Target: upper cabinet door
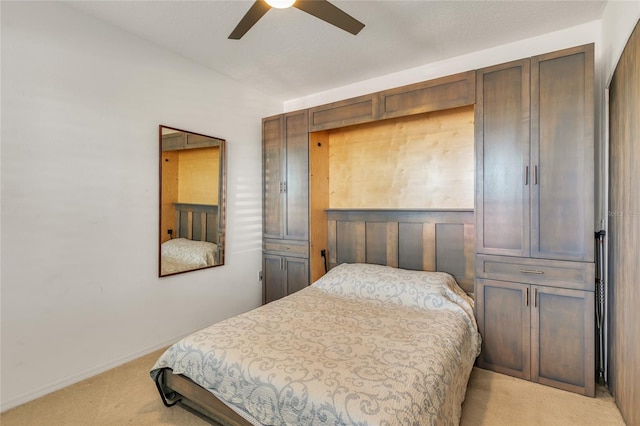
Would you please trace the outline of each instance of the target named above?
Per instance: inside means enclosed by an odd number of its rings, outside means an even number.
[[[282,191],[282,183],[284,179],[284,131],[283,129],[284,117],[281,115],[273,117],[264,118],[262,123],[263,127],[263,200],[264,207],[263,222],[263,233],[266,238],[282,238],[283,233],[282,214],[284,208],[281,195]]]
[[[529,85],[530,75],[529,58],[483,69],[477,71],[476,108],[475,112],[476,146],[476,252],[488,254],[528,257],[530,245],[529,189],[531,184],[530,180],[529,149],[530,144],[529,135]]]
[[[283,187],[283,193],[286,213],[284,223],[284,239],[308,240],[309,234],[309,153],[308,130],[308,110],[284,114],[285,138],[286,176]]]
[[[594,61],[593,44],[531,58],[531,156],[532,180],[531,257],[567,260],[594,261]]]
[[[303,240],[308,239],[308,163],[308,115],[306,110],[263,119],[263,199],[264,203],[263,226],[263,238]]]

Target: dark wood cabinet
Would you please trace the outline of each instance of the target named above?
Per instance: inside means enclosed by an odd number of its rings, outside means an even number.
[[[309,173],[308,110],[303,110],[262,119],[263,132],[263,292],[265,303],[285,296],[304,287],[309,284],[308,261],[309,229]]]
[[[593,396],[595,384],[594,345],[594,138],[593,45],[587,45],[477,70],[476,139],[476,313],[483,338],[483,351],[478,362],[481,367],[571,391]]]
[[[594,262],[594,59],[593,44],[531,58],[531,203],[532,207],[531,226],[531,257]]]
[[[595,389],[594,344],[594,296],[593,292],[486,279],[478,279],[476,285],[476,298],[479,328],[483,338],[483,349],[477,363],[480,367],[543,384],[594,397]]]
[[[263,199],[264,203],[263,232],[265,238],[301,240],[308,240],[309,227],[308,222],[308,151],[308,116],[306,110],[263,119]]]
[[[376,120],[378,111],[377,98],[376,94],[371,94],[314,107],[309,110],[309,131],[313,132],[316,131],[325,130],[366,123]]]
[[[475,71],[466,72],[378,92],[378,120],[386,119],[454,108],[474,104],[476,98]]]
[[[302,289],[308,285],[309,267],[309,260],[306,258],[290,257],[271,254],[263,254],[263,261],[264,302],[268,303],[286,296],[292,293]]]
[[[529,58],[483,69],[477,72],[477,100],[475,112],[476,152],[476,247],[478,253],[517,256],[528,256],[530,252],[530,199],[529,195],[530,181],[530,162],[529,111],[530,97],[529,93],[530,65]]]
[[[481,355],[478,359],[478,367],[488,369],[520,378],[529,380],[531,376],[531,359],[530,340],[531,318],[528,302],[529,285],[525,284],[481,279],[477,279],[475,291],[478,326],[483,339]]]
[[[594,140],[593,45],[587,45],[483,69],[477,72],[476,139],[476,161],[477,253],[594,262]]]

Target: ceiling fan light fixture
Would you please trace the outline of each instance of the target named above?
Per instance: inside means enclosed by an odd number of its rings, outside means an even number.
[[[295,0],[265,0],[268,5],[274,8],[283,9],[290,7],[295,3]]]

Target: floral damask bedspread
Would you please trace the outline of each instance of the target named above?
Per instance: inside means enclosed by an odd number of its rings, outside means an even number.
[[[255,424],[292,425],[348,424],[369,425],[454,425],[459,423],[467,383],[474,361],[480,350],[480,340],[473,314],[472,302],[448,274],[405,270],[378,265],[344,264],[335,268],[312,285],[292,295],[199,331],[172,346],[157,361],[151,372],[153,378],[164,368],[171,368],[175,374],[183,374],[210,391]]]

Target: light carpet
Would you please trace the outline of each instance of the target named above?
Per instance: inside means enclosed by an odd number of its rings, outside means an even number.
[[[158,351],[0,414],[0,426],[79,426],[124,425],[157,426],[164,425],[197,426],[214,424],[179,406],[167,408],[162,404],[154,384],[149,375],[149,370],[162,351]],[[590,398],[514,378],[474,367],[469,383],[461,421],[462,426],[538,425],[553,426],[625,425],[623,420],[611,396],[604,387],[600,387],[596,398]]]

